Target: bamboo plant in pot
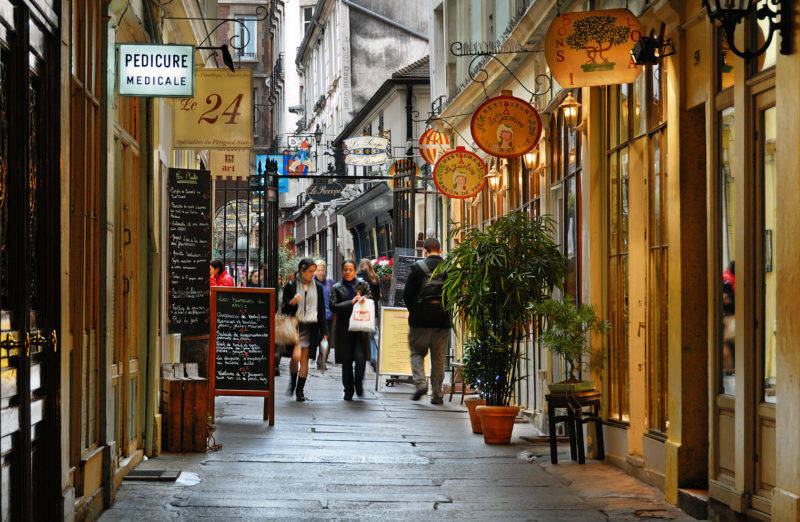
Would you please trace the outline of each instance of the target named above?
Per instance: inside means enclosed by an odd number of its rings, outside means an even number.
[[[526,327],[530,320],[532,307],[546,299],[554,287],[562,284],[567,263],[553,240],[553,221],[545,217],[531,217],[523,212],[516,212],[501,217],[483,230],[469,225],[457,225],[449,236],[458,242],[436,271],[444,274],[443,303],[455,322],[460,320],[466,337],[471,340],[473,353],[479,360],[476,379],[480,380],[480,389],[486,405],[477,407],[486,443],[508,443],[519,408],[511,405],[522,339],[526,336]]]
[[[604,335],[608,333],[610,326],[608,322],[599,318],[593,307],[587,304],[576,305],[569,295],[560,300],[549,299],[532,307],[532,311],[545,318],[543,330],[539,339],[542,345],[550,349],[550,351],[563,357],[566,367],[566,379],[558,383],[547,384],[551,393],[569,393],[595,390],[595,383],[591,381],[584,381],[580,379],[584,356],[592,356],[589,341],[590,335],[594,333]],[[602,360],[595,358],[591,359],[595,367],[601,366]]]
[[[474,338],[468,338],[463,347],[462,364],[463,362],[462,372],[463,386],[467,386],[471,389],[477,391],[479,397],[472,397],[465,399],[468,412],[473,433],[482,434],[480,419],[477,413],[477,406],[482,406],[486,404],[486,400],[483,397],[483,382],[481,378],[482,366],[482,354],[478,349]]]

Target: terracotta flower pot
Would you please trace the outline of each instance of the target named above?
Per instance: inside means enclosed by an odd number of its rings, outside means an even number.
[[[485,405],[486,403],[485,399],[469,398],[464,400],[465,401],[469,414],[472,430],[473,433],[478,434],[482,433],[480,418],[476,410],[476,407]]]
[[[509,444],[514,425],[515,419],[520,409],[518,406],[477,406],[476,410],[480,418],[485,444]]]

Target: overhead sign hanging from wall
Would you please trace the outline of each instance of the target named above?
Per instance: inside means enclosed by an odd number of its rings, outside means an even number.
[[[472,197],[482,190],[486,182],[486,166],[479,156],[462,147],[457,148],[441,157],[434,168],[433,177],[437,189],[447,197],[462,199]]]
[[[471,133],[476,144],[484,151],[494,156],[508,158],[518,157],[528,152],[536,146],[541,135],[541,120],[537,111],[527,101],[514,97],[511,91],[505,90],[500,95],[485,101],[473,113],[470,126]]]
[[[419,149],[421,157],[428,163],[434,166],[438,159],[450,149],[450,142],[446,135],[432,128],[428,128],[420,137],[419,142]]]
[[[340,184],[335,182],[329,182],[327,183],[312,183],[306,190],[306,194],[311,199],[315,201],[325,203],[340,198],[344,187]]]
[[[545,55],[548,66],[555,80],[563,87],[568,88],[629,83],[633,82],[641,71],[641,67],[634,64],[630,51],[644,33],[639,19],[626,9],[563,13],[557,16],[550,25],[545,40]]]
[[[195,53],[192,45],[157,44],[119,44],[117,73],[119,95],[124,96],[151,97],[192,97],[194,93]]]
[[[253,147],[253,104],[252,69],[240,69],[233,72],[227,69],[200,69],[196,71],[194,97],[181,98],[175,101],[173,111],[174,117],[173,148],[218,149],[248,149]]]
[[[389,161],[390,157],[389,146],[390,148],[390,142],[389,138],[378,136],[357,136],[344,140],[344,147],[343,151],[345,164],[359,166],[371,166],[380,165]]]
[[[231,150],[213,150],[209,151],[209,169],[214,177],[230,177],[236,179],[246,179],[250,173],[250,151],[246,149],[233,149]]]

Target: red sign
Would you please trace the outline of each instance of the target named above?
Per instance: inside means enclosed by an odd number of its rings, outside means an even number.
[[[419,140],[419,148],[422,158],[428,163],[432,165],[436,164],[438,158],[448,151],[450,143],[448,138],[444,134],[437,131],[432,128],[428,128],[422,135]]]
[[[433,178],[438,190],[447,197],[461,199],[472,197],[482,190],[486,182],[486,166],[479,156],[467,150],[463,147],[457,147],[454,151],[448,152],[441,157],[434,167]]]
[[[502,95],[488,100],[481,104],[474,112],[471,121],[470,128],[474,141],[481,149],[490,154],[497,157],[509,158],[518,157],[528,152],[536,146],[541,135],[541,120],[537,111],[527,102],[513,96],[511,91],[502,91]]]

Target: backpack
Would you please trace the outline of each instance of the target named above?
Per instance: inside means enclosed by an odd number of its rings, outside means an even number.
[[[426,276],[420,288],[417,298],[415,309],[415,315],[419,318],[423,318],[424,322],[430,324],[445,325],[449,325],[449,316],[443,307],[442,298],[442,294],[444,281],[440,274],[435,277],[431,277],[432,273],[425,260],[421,260],[417,264],[422,269]]]

